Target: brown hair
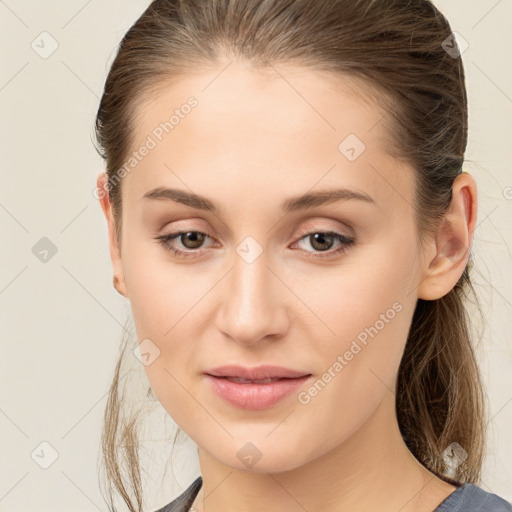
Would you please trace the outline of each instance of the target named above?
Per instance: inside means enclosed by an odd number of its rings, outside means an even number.
[[[208,0],[155,0],[124,36],[109,73],[96,119],[96,135],[109,177],[108,187],[119,243],[121,238],[122,193],[116,173],[123,165],[133,142],[136,106],[149,94],[194,70],[218,66],[230,59],[243,60],[260,69],[281,63],[328,71],[361,80],[375,92],[374,97],[386,113],[394,156],[411,163],[416,171],[416,197],[415,212],[420,238],[434,232],[450,201],[453,182],[462,167],[467,140],[467,104],[464,73],[461,58],[445,52],[447,38],[452,37],[449,22],[428,0]],[[471,326],[465,304],[469,292],[476,298],[469,276],[471,259],[454,288],[439,300],[418,300],[397,378],[396,409],[400,430],[409,449],[422,464],[442,479],[451,483],[479,482],[484,447],[486,407],[482,382],[471,342]],[[112,507],[112,489],[120,494],[132,512],[142,510],[142,494],[138,450],[138,419],[144,403],[137,410],[123,413],[123,397],[119,385],[128,342],[125,338],[111,388],[104,418],[102,445]],[[459,466],[456,480],[448,476],[442,452],[456,441],[467,453],[467,459]]]

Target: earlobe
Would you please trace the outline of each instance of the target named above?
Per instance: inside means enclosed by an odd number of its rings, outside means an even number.
[[[102,209],[107,221],[109,241],[109,248],[113,270],[113,285],[117,292],[127,298],[128,296],[122,265],[121,252],[117,242],[115,222],[107,186],[108,180],[108,175],[103,172],[98,175],[97,180],[98,198]]]
[[[113,275],[113,285],[117,292],[125,297],[128,297],[125,283],[124,278],[120,279],[117,275]]]
[[[420,283],[418,287],[418,298],[429,300],[439,299],[451,291],[461,276],[468,262],[476,222],[477,208],[477,192],[475,180],[469,173],[465,172],[455,178],[452,189],[452,199],[439,226],[435,238],[432,242],[435,246],[434,257],[425,260]]]

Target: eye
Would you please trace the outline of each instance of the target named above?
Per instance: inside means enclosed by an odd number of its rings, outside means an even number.
[[[172,233],[156,237],[157,242],[164,246],[168,250],[178,256],[194,256],[203,251],[196,251],[203,242],[206,238],[210,238],[208,234],[200,231],[179,231],[181,232]],[[188,239],[185,245],[185,249],[189,249],[187,251],[175,246],[173,241],[179,238],[182,242]],[[190,240],[190,246],[188,245]]]
[[[310,246],[316,250],[314,251],[306,251],[308,256],[317,257],[328,257],[342,253],[355,243],[355,239],[346,236],[340,233],[333,232],[314,231],[316,232],[311,232],[303,236],[298,243],[304,240],[310,240]],[[334,250],[330,250],[334,242],[338,241],[339,247]]]
[[[308,257],[328,257],[342,253],[355,243],[355,239],[346,236],[340,233],[332,232],[315,231],[304,235],[296,244],[304,240],[310,240],[310,244],[314,251],[305,251]],[[157,242],[177,256],[184,257],[194,257],[199,255],[205,251],[200,247],[207,238],[211,238],[207,233],[192,230],[167,234],[156,237]],[[176,239],[180,241],[185,250],[180,247],[175,246]],[[334,242],[338,242],[339,246],[335,250],[331,250]]]

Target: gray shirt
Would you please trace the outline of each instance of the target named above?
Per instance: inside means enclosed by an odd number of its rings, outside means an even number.
[[[441,503],[433,512],[512,512],[512,505],[503,499],[496,495],[485,491],[479,487],[470,483],[466,483],[458,488]],[[187,512],[192,505],[202,485],[202,478],[200,475],[180,496],[164,507],[155,512]]]

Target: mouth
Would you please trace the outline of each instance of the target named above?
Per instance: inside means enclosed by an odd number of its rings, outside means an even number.
[[[206,373],[210,376],[215,378],[229,380],[227,381],[245,384],[266,384],[279,381],[294,380],[305,378],[310,376],[312,374],[308,374],[300,377],[271,377],[263,379],[247,379],[239,377],[218,376]]]
[[[227,365],[208,370],[205,374],[213,377],[231,379],[235,382],[246,383],[267,383],[284,379],[293,379],[311,376],[311,373],[301,371],[274,365],[263,365],[256,367],[246,367],[238,365]]]
[[[257,411],[271,408],[288,397],[290,397],[299,392],[304,385],[312,376],[312,374],[304,374],[294,377],[289,377],[277,376],[261,378],[248,378],[236,376],[220,376],[209,373],[205,373],[205,378],[214,393],[226,403],[233,407],[250,411]]]

